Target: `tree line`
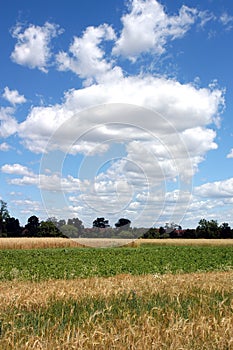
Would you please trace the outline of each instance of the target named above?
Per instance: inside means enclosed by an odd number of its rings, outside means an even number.
[[[29,217],[25,226],[21,226],[18,219],[14,217],[11,217],[7,208],[7,203],[0,199],[0,237],[63,237],[76,238],[80,237],[95,238],[113,238],[111,237],[132,239],[141,238],[145,238],[149,239],[156,238],[204,238],[208,239],[225,238],[233,238],[233,229],[225,222],[219,225],[216,220],[211,220],[201,219],[195,229],[186,229],[182,230],[181,226],[167,224],[163,227],[155,228],[132,228],[130,219],[120,218],[115,224],[115,228],[110,227],[109,223],[110,222],[103,217],[97,218],[93,221],[93,228],[85,228],[80,218],[64,219],[59,220],[54,217],[51,217],[46,220],[40,221],[38,217],[34,215]]]

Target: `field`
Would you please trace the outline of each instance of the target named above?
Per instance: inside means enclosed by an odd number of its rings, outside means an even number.
[[[162,242],[153,244],[140,240],[134,247],[108,248],[87,248],[67,246],[39,245],[24,249],[0,249],[0,349],[9,350],[43,349],[48,350],[59,349],[132,349],[145,350],[149,349],[200,350],[233,350],[233,244],[206,241],[197,245],[191,242],[176,243]]]
[[[111,239],[105,238],[99,239],[91,238],[68,239],[62,238],[31,238],[0,238],[0,250],[5,249],[28,249],[55,248],[78,247],[82,247],[86,246],[93,247],[109,247],[129,245],[130,246],[135,247],[143,245],[158,245],[195,246],[233,246],[233,239],[176,239],[138,239],[134,240],[128,239]]]

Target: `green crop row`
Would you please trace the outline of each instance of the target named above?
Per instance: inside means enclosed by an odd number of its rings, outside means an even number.
[[[176,246],[153,246],[151,247],[125,248],[104,248],[100,249],[88,248],[45,249],[37,250],[8,250],[0,251],[0,280],[11,280],[15,279],[24,280],[35,280],[37,281],[51,279],[72,279],[78,277],[86,278],[93,276],[111,276],[128,273],[133,275],[148,274],[180,273],[187,272],[185,273],[204,271],[228,270],[233,268],[233,247],[190,247],[186,246],[182,247]]]

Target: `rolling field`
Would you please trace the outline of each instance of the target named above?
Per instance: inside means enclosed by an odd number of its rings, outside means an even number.
[[[189,245],[179,239],[179,246],[173,239],[172,244],[162,242],[154,244],[140,240],[134,247],[108,248],[88,248],[64,246],[42,245],[23,246],[26,249],[0,249],[0,349],[9,350],[43,349],[48,350],[59,349],[129,349],[146,350],[150,349],[199,350],[233,350],[233,245],[223,241],[225,245],[205,241],[204,244],[195,245],[189,240]]]

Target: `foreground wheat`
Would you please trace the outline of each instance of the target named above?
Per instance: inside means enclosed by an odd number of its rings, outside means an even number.
[[[233,272],[219,272],[215,273],[173,275],[155,275],[141,276],[121,275],[109,278],[94,278],[86,279],[47,281],[41,283],[12,281],[0,283],[0,297],[1,329],[0,348],[5,350],[12,349],[22,350],[31,349],[43,349],[47,350],[64,349],[170,349],[198,350],[202,349],[229,350],[233,348]]]

